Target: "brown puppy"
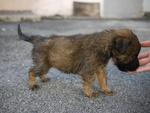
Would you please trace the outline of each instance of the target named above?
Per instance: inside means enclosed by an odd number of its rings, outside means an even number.
[[[22,33],[19,24],[18,27],[18,34],[21,39],[33,43],[33,48],[32,53],[34,66],[30,68],[29,73],[29,86],[32,90],[37,88],[36,77],[38,75],[44,83],[49,79],[45,77],[48,71],[52,66],[64,72],[78,74],[82,77],[83,81],[83,90],[85,95],[89,97],[93,97],[98,96],[98,93],[94,92],[92,87],[93,81],[97,78],[100,87],[104,94],[108,95],[112,95],[114,93],[107,87],[107,75],[106,68],[108,61],[112,58],[116,66],[122,71],[131,71],[136,70],[139,65],[138,59],[137,57],[139,53],[141,47],[136,35],[132,31],[128,29],[110,30],[106,30],[102,32],[84,35],[62,36],[53,36],[46,38],[39,36],[28,36]]]

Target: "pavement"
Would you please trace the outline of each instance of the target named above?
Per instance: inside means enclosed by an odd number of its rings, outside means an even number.
[[[38,82],[40,85],[40,89],[36,91],[30,91],[27,84],[28,76],[28,70],[32,65],[31,54],[32,46],[30,43],[18,40],[17,31],[17,23],[12,23],[0,23],[0,113],[150,113],[150,72],[140,73],[135,73],[134,75],[130,75],[127,73],[120,72],[113,64],[111,61],[109,62],[107,70],[108,70],[108,83],[111,89],[117,92],[117,94],[113,96],[106,96],[100,92],[99,97],[95,99],[90,99],[84,96],[82,90],[82,81],[79,76],[71,74],[66,74],[56,69],[52,68],[49,72],[47,76],[51,78],[50,82],[46,83],[41,83],[38,78]],[[150,20],[97,20],[99,19],[91,20],[73,20],[69,19],[67,20],[43,20],[39,22],[22,22],[21,25],[24,33],[31,34],[39,34],[43,36],[48,36],[54,34],[59,34],[68,35],[81,33],[85,34],[105,30],[103,29],[118,28],[129,28],[133,30],[138,36],[140,41],[150,40]],[[96,81],[94,85],[96,90],[100,90]],[[142,49],[143,52],[148,49]]]

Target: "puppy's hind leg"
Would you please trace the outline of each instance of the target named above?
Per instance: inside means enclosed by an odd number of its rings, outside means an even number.
[[[36,75],[33,68],[32,67],[29,71],[29,77],[28,84],[30,89],[33,90],[40,88],[39,87],[37,84],[36,79]]]
[[[41,71],[39,76],[42,82],[46,82],[50,81],[50,78],[46,77],[47,72],[48,73],[50,66],[48,64],[44,64],[41,68]]]
[[[49,66],[45,64],[41,65],[37,65],[33,67],[29,70],[29,78],[28,85],[29,83],[29,88],[32,90],[39,88],[39,87],[36,81],[36,76],[39,76],[42,82],[48,82],[50,79],[46,77],[46,75],[49,69]]]
[[[33,53],[33,62],[34,66],[30,69],[29,74],[29,85],[30,89],[34,89],[38,88],[38,86],[35,78],[37,77],[35,76],[39,76],[42,82],[46,82],[50,80],[46,77],[46,73],[47,74],[50,67],[48,60],[46,56],[46,53],[39,51],[37,51]]]

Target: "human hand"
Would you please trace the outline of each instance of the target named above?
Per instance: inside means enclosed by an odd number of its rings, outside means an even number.
[[[137,68],[136,72],[143,72],[150,71],[150,51],[145,52],[141,53],[138,57],[140,65],[138,69]],[[144,47],[150,47],[150,41],[145,41],[141,43],[141,46]]]
[[[139,61],[140,65],[138,69],[137,68],[136,72],[143,72],[150,71],[150,51],[146,51],[148,52],[141,53],[138,58],[139,58]]]
[[[143,41],[145,42],[141,42],[141,46],[144,47],[150,47],[150,41]]]

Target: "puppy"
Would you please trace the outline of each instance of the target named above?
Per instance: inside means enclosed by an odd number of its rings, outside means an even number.
[[[68,36],[52,36],[45,38],[41,36],[29,36],[24,34],[21,30],[20,25],[18,25],[18,34],[21,40],[29,42],[33,44],[32,56],[33,60],[33,65],[29,71],[29,80],[28,82],[30,90],[31,89],[33,90],[39,87],[36,81],[36,78],[38,75],[43,82],[49,81],[46,77],[47,72],[52,67],[56,68],[66,73],[71,73],[80,75],[83,81],[83,91],[86,96],[90,97],[94,97],[98,96],[98,93],[93,91],[93,86],[92,88],[93,81],[97,78],[100,87],[104,94],[109,95],[114,95],[107,85],[107,76],[106,67],[109,61],[112,57],[113,63],[117,66],[119,70],[126,72],[127,71],[132,71],[136,70],[139,65],[139,62],[137,57],[141,48],[140,44],[136,35],[129,29],[107,30],[90,34],[83,34]]]

